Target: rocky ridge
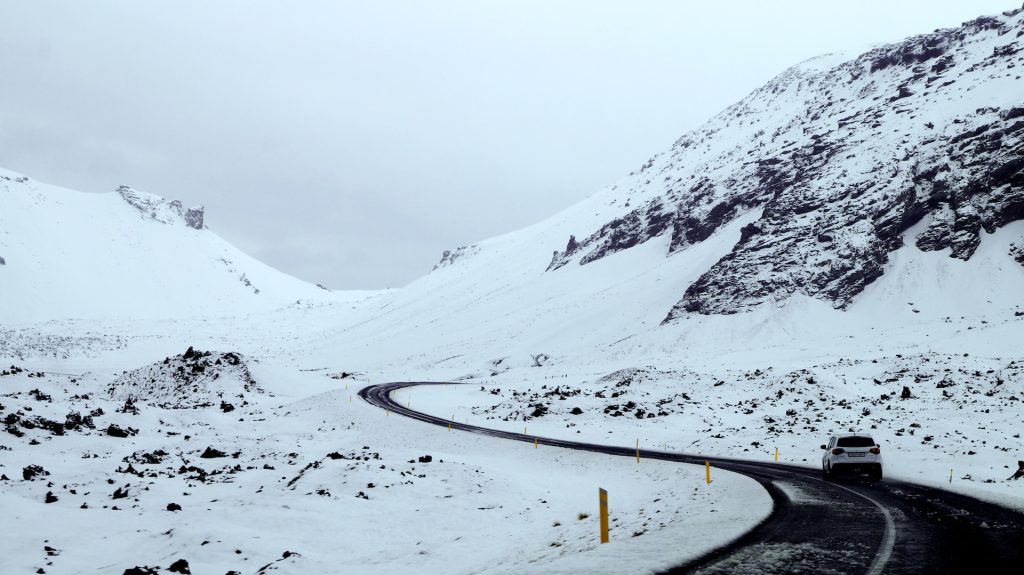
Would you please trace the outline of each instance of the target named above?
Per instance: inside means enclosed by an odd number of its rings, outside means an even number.
[[[179,200],[168,200],[158,195],[136,190],[128,186],[123,185],[118,187],[116,191],[127,203],[139,211],[143,218],[166,224],[174,224],[182,222],[188,227],[199,230],[204,229],[204,206],[198,206],[185,209]]]
[[[701,242],[744,213],[760,211],[760,218],[746,226],[734,248],[690,285],[666,318],[667,322],[688,313],[734,314],[799,293],[824,300],[841,310],[885,271],[889,253],[910,241],[923,251],[949,250],[950,257],[969,260],[987,233],[1024,217],[1024,98],[1020,98],[1024,63],[1024,8],[882,46],[854,58],[831,55],[812,59],[790,69],[693,132],[681,137],[669,152],[657,155],[607,193],[608,203],[621,214],[580,240],[571,235],[564,249],[553,253],[549,273],[569,264],[584,265],[667,234],[669,255]],[[903,238],[919,222],[925,228],[916,238]]]

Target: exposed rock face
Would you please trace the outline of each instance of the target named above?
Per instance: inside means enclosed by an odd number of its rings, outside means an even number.
[[[982,241],[982,234],[1024,218],[1024,88],[1024,12],[1017,10],[882,47],[852,59],[827,55],[795,66],[682,139],[667,153],[654,157],[617,187],[615,199],[632,208],[578,242],[572,238],[564,251],[556,252],[547,270],[551,272],[571,263],[585,264],[670,233],[669,254],[704,241],[739,216],[754,211],[760,218],[743,228],[734,248],[688,287],[665,321],[687,313],[724,314],[740,312],[799,293],[825,300],[841,310],[884,272],[889,252],[903,246],[908,228],[925,220],[928,227],[911,242],[922,250],[949,250],[952,257],[968,260]]]
[[[479,251],[478,245],[472,245],[468,246],[461,246],[454,250],[445,250],[439,263],[434,266],[433,271],[453,264],[459,259],[466,256],[471,256]]]
[[[116,188],[119,195],[130,205],[139,211],[143,218],[166,224],[172,224],[183,223],[189,227],[199,230],[203,229],[204,207],[198,206],[184,210],[180,201],[176,200],[168,200],[158,195],[136,190],[128,186],[123,185]]]
[[[1024,266],[1024,243],[1019,244],[1015,244],[1011,246],[1009,253],[1010,256],[1021,265]]]
[[[204,206],[196,206],[198,207],[189,208],[184,215],[184,219],[187,226],[198,230],[202,230],[204,226],[203,222],[204,216]]]

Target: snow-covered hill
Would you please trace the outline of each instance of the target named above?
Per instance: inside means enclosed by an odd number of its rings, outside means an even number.
[[[686,286],[667,318],[674,319],[690,311],[708,314],[733,313],[798,293],[821,299],[845,309],[868,285],[883,274],[891,252],[908,242],[928,251],[949,250],[952,257],[967,260],[975,253],[984,235],[1024,217],[1024,99],[1021,77],[1024,67],[1024,12],[1018,10],[967,22],[962,27],[925,34],[854,57],[833,55],[813,59],[789,69],[678,142],[591,202],[603,212],[600,226],[579,225],[548,265],[551,274],[568,265],[586,265],[660,237],[669,238],[666,256],[706,241],[710,235],[753,209],[759,216],[743,228],[739,241],[700,277]],[[906,230],[926,218],[930,225],[920,233],[907,238]]]
[[[16,173],[0,169],[0,317],[5,325],[61,318],[157,318],[226,315],[273,308],[302,298],[321,297],[323,290],[282,274],[239,251],[203,226],[203,208],[184,209],[180,203],[126,187],[109,194],[88,194],[43,184]]]

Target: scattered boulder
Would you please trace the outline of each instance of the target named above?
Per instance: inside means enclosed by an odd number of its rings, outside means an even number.
[[[84,428],[95,429],[95,425],[92,416],[82,416],[79,412],[73,411],[68,413],[63,427],[68,430],[74,430]]]
[[[38,389],[33,389],[28,393],[32,397],[37,401],[41,401],[52,402],[52,397]]]
[[[137,566],[125,570],[122,575],[158,575],[158,568],[151,567],[145,566],[141,567]]]
[[[120,499],[127,498],[129,494],[128,493],[127,485],[123,488],[117,488],[111,497],[115,500]]]
[[[418,461],[421,463],[428,463],[432,461],[432,456],[429,455],[419,456]]]
[[[180,573],[184,575],[191,575],[191,573],[188,562],[183,559],[179,559],[170,565],[168,568],[169,571],[175,573]]]
[[[583,413],[582,409],[578,407],[575,407],[569,412],[573,415],[580,415]]]
[[[912,397],[910,388],[904,385],[901,394],[901,399],[908,399]]]
[[[106,434],[109,436],[121,438],[126,438],[137,433],[137,431],[130,427],[124,429],[119,426],[115,424],[110,424],[106,430]]]
[[[60,499],[52,493],[53,492],[48,491],[44,499],[44,503],[48,504],[56,502]]]
[[[47,471],[42,467],[38,465],[30,465],[23,468],[22,476],[24,480],[29,481],[33,480],[37,477],[49,476],[50,472]]]
[[[1023,478],[1024,478],[1024,461],[1018,461],[1018,469],[1009,479],[1013,480],[1017,480]]]
[[[166,510],[172,512],[180,511],[183,509],[182,508],[179,504],[171,502],[173,503],[169,503],[166,507]]]

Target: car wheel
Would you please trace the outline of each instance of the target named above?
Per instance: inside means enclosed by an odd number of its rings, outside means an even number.
[[[822,477],[824,481],[831,481],[832,479],[832,475],[829,469],[828,468],[823,466],[822,471]]]
[[[879,467],[879,469],[875,470],[870,473],[870,477],[871,481],[877,482],[881,480],[882,478],[882,471]]]

